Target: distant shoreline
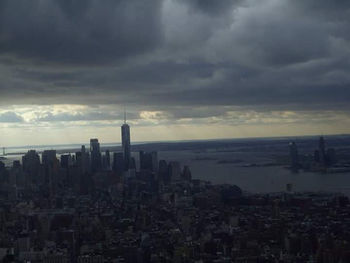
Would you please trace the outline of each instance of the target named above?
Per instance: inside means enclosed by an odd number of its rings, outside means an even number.
[[[317,138],[321,135],[314,134],[312,135],[304,135],[292,136],[294,135],[286,136],[279,136],[257,137],[250,137],[228,138],[204,139],[182,140],[175,140],[153,141],[136,141],[131,143],[136,146],[141,145],[167,144],[190,143],[213,142],[225,142],[225,141],[229,142],[238,141],[236,142],[245,141],[260,141],[271,140],[276,141],[274,140],[301,139],[309,139],[314,137]],[[63,149],[79,149],[79,146],[84,145],[89,145],[89,142],[84,143],[61,144],[45,145],[47,144],[39,145],[30,145],[12,146],[8,146],[4,149],[31,149],[48,148],[55,149],[55,147],[60,148],[66,146],[68,147]],[[117,147],[122,144],[119,142],[108,142],[106,143],[101,143],[101,147],[107,147],[109,145],[113,147]],[[350,137],[350,134],[323,134],[323,136],[332,137]],[[73,148],[70,146],[75,146]]]

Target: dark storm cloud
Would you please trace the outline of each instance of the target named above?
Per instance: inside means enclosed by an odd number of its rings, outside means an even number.
[[[165,101],[169,104],[176,104],[202,106],[208,105],[212,106],[221,105],[233,105],[242,107],[254,105],[256,110],[260,107],[269,109],[288,110],[309,109],[330,110],[349,109],[348,103],[350,96],[349,85],[339,86],[318,86],[306,86],[302,89],[284,88],[264,88],[258,87],[234,89],[223,88],[211,89],[201,89],[200,92],[195,90],[189,91],[173,92],[171,95],[161,94],[155,96],[153,101]],[[304,93],[304,89],[308,91]]]
[[[27,1],[23,0],[0,0],[0,104],[62,104],[75,103],[92,105],[101,104],[125,104],[138,109],[167,111],[166,117],[170,119],[195,117],[200,118],[225,114],[223,107],[237,107],[255,109],[291,109],[348,110],[350,95],[350,67],[349,1],[312,0],[308,1],[208,0],[154,0],[150,1],[130,0]],[[112,115],[105,116],[46,116],[42,121],[108,120],[119,116]],[[187,111],[179,111],[182,105]]]
[[[349,14],[350,8],[350,2],[346,0],[339,0],[335,1],[325,0],[310,0],[306,1],[294,1],[295,7],[302,11],[308,12],[310,15],[310,11],[314,16],[321,17],[327,17],[327,18],[335,21],[350,20]]]
[[[245,25],[244,30],[234,35],[233,43],[248,45],[252,53],[260,62],[268,65],[277,66],[290,65],[295,63],[306,62],[313,59],[323,58],[329,55],[330,49],[329,39],[325,35],[325,30],[323,25],[318,25],[304,19],[300,18],[296,20],[295,17],[285,18],[282,13],[280,17],[266,18],[262,21],[257,20],[248,22]]]
[[[161,36],[159,20],[161,4],[160,0],[143,1],[133,0],[106,0],[102,1],[92,0],[50,0],[42,1],[36,0],[32,1],[20,0],[1,0],[0,11],[0,52],[14,54],[19,56],[64,63],[96,63],[116,60],[151,50],[157,46]]]
[[[222,13],[224,13],[232,11],[232,7],[244,3],[244,1],[242,0],[222,0],[218,1],[208,0],[178,0],[178,1],[188,5],[195,11],[199,11],[204,12],[211,15],[222,15]]]

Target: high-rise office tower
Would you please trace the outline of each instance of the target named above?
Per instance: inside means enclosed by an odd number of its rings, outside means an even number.
[[[88,152],[87,153],[84,145],[83,145],[80,152],[76,152],[75,157],[75,163],[82,173],[83,174],[87,173],[91,171],[90,162],[90,156]]]
[[[100,149],[100,145],[98,141],[98,139],[90,139],[90,143],[91,161],[91,166],[92,172],[96,172],[97,171],[101,168],[102,164],[101,154]]]
[[[39,154],[34,150],[29,150],[22,158],[23,171],[24,171],[26,175],[26,179],[27,183],[31,183],[33,182],[37,183],[39,178],[40,168],[41,165],[40,160]]]
[[[124,162],[123,153],[114,153],[113,156],[113,171],[117,173],[117,175],[122,175],[122,174],[124,170]]]
[[[169,176],[171,181],[173,182],[180,181],[181,179],[181,170],[180,163],[175,161],[170,161],[168,165]]]
[[[111,164],[110,159],[110,151],[108,150],[107,149],[105,153],[106,159],[106,165],[107,167],[105,168],[110,168]]]
[[[141,170],[146,169],[146,153],[144,151],[140,151],[139,153],[140,169]]]
[[[81,150],[81,162],[82,174],[87,173],[91,171],[90,158],[89,152],[87,152],[84,145],[82,145]]]
[[[59,176],[59,164],[58,160],[56,156],[56,150],[45,150],[42,154],[42,162],[44,169],[44,181],[48,188],[50,196],[54,195],[58,186]]]
[[[160,160],[159,163],[158,168],[159,166],[158,175],[159,180],[166,184],[169,184],[170,182],[169,171],[167,162],[164,160]]]
[[[12,186],[16,185],[17,186],[24,186],[25,184],[25,180],[23,171],[19,160],[15,160],[14,162],[13,160],[13,165],[10,171],[9,176],[9,185]]]
[[[67,168],[72,165],[72,156],[69,154],[65,154],[60,156],[61,161],[60,164],[61,162],[61,167],[63,168]]]
[[[124,170],[128,170],[130,166],[131,151],[130,146],[130,128],[128,124],[126,122],[126,113],[124,113],[124,123],[121,127],[122,143],[122,147],[124,162]]]
[[[192,177],[192,176],[189,166],[185,165],[182,173],[182,178],[187,181],[191,181]]]
[[[158,173],[158,161],[157,152],[153,151],[154,152],[147,152],[141,151],[139,152],[140,164],[140,170],[147,170]]]

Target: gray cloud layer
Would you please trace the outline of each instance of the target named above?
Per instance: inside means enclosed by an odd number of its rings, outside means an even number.
[[[52,0],[42,1],[36,0],[32,1],[20,0],[2,0],[0,5],[1,29],[1,35],[0,48],[3,53],[9,53],[24,57],[61,63],[76,63],[80,64],[112,61],[151,50],[157,46],[160,40],[160,10],[161,4],[159,0],[145,1],[106,0],[102,1],[92,0],[66,0],[58,1]]]
[[[15,113],[13,112],[11,112],[7,111],[9,112],[0,113],[0,123],[19,123],[23,122],[23,118]]]
[[[195,116],[202,105],[237,107],[253,109],[315,110],[349,110],[350,88],[350,33],[350,1],[312,0],[308,1],[246,0],[162,0],[141,1],[137,0],[76,0],[54,1],[0,0],[0,104],[47,104],[51,103],[108,104],[126,104],[132,107],[170,111],[180,106],[190,107],[186,115]],[[212,108],[208,107],[208,114],[199,113],[210,117]],[[110,118],[102,114],[91,118]],[[58,117],[47,116],[47,121]],[[88,117],[76,116],[73,118],[84,119]],[[62,120],[73,117],[61,116]]]

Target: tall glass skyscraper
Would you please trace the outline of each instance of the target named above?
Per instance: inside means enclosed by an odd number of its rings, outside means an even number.
[[[122,146],[124,162],[124,170],[128,170],[130,166],[131,153],[130,146],[130,128],[128,124],[126,122],[126,115],[124,112],[124,123],[121,127],[122,139]]]
[[[94,172],[98,171],[101,167],[102,161],[101,163],[101,158],[100,145],[98,141],[98,139],[90,139],[90,143],[91,161],[91,167],[93,172]]]

